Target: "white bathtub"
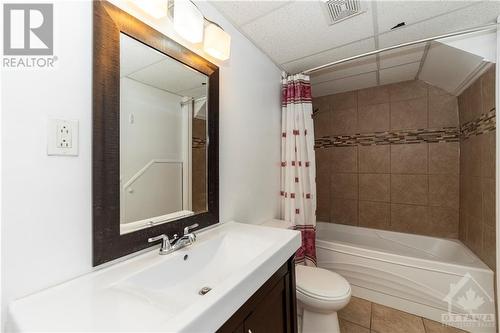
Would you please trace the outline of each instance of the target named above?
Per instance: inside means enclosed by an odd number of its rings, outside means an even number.
[[[494,273],[464,245],[458,241],[401,233],[319,222],[317,226],[317,252],[318,266],[332,270],[344,276],[353,286],[353,295],[381,304],[441,322],[442,314],[448,314],[449,306],[452,313],[464,313],[463,309],[457,304],[457,299],[470,289],[483,299],[484,303],[475,310],[476,314],[495,314],[494,295]],[[473,332],[495,332],[494,327],[484,321],[481,325],[471,323],[472,327],[465,329]],[[457,293],[453,293],[451,305],[444,299],[450,292],[450,284],[457,284]]]

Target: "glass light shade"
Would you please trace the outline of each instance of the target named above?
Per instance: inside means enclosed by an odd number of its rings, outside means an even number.
[[[204,47],[204,51],[210,55],[218,59],[223,60],[227,60],[230,56],[230,45],[231,39],[230,35],[223,30],[215,24],[210,24],[205,28]]]
[[[157,19],[159,19],[168,15],[168,0],[136,0],[132,2],[143,11],[149,15]]]
[[[203,34],[204,18],[202,14],[198,9],[191,1],[187,0],[174,0],[174,12],[173,16],[174,28],[177,33],[182,37],[188,41],[192,43],[197,43],[201,42],[203,38]]]

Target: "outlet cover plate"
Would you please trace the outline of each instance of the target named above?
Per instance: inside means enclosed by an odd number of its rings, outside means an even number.
[[[47,154],[50,156],[78,156],[78,120],[56,119],[49,119],[48,123],[47,136]],[[69,139],[70,143],[71,143],[69,147],[64,147],[57,141],[60,141],[62,137],[67,140]],[[69,131],[62,136],[57,132],[64,128]]]

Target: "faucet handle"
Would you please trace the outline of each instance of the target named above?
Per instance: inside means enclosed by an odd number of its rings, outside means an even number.
[[[176,236],[175,234],[173,240],[170,240],[167,235],[164,234],[154,237],[148,239],[148,242],[151,243],[156,241],[161,240],[160,254],[166,254],[171,248],[171,242],[177,238],[177,234]]]
[[[200,224],[196,223],[195,224],[188,226],[184,228],[184,235],[186,235],[192,230],[200,226],[198,225]]]
[[[154,237],[148,238],[148,241],[149,243],[159,241],[157,240],[161,240],[163,241],[168,240],[168,236],[164,234]]]

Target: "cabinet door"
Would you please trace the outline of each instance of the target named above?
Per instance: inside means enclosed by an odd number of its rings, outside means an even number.
[[[267,297],[262,300],[245,320],[244,325],[244,333],[274,333],[287,332],[287,301],[284,278],[283,280],[282,278],[270,292]]]
[[[232,333],[245,333],[244,327],[244,323],[243,323]]]
[[[283,265],[217,330],[217,333],[261,333],[263,332],[276,333],[284,332],[289,333],[297,333],[296,293],[295,288],[295,265],[292,257]]]

